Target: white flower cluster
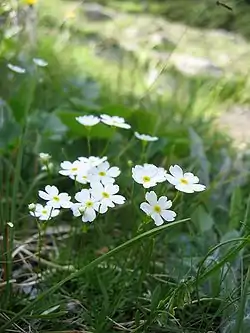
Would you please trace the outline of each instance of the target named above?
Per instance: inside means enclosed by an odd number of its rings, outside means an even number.
[[[75,118],[79,123],[87,127],[91,127],[96,125],[101,122],[105,124],[110,126],[115,127],[126,129],[130,129],[131,127],[132,126],[126,123],[124,118],[117,116],[112,116],[104,114],[103,113],[100,117],[92,115],[88,115],[80,116]],[[136,138],[145,142],[150,142],[157,141],[159,138],[155,136],[151,136],[146,134],[140,134],[136,131],[134,134]]]
[[[176,165],[170,166],[169,170],[170,174],[165,170],[152,164],[146,164],[142,165],[137,165],[132,168],[132,176],[135,182],[141,184],[144,188],[148,188],[153,187],[162,182],[167,181],[174,186],[176,190],[186,193],[200,192],[205,190],[205,186],[200,184],[199,183],[199,178],[192,173],[188,172],[184,173],[180,166]],[[164,221],[174,221],[176,214],[175,212],[169,209],[172,205],[172,201],[165,196],[161,196],[158,200],[155,191],[151,191],[146,193],[145,198],[147,202],[142,202],[139,208],[152,218],[157,226],[162,225]]]
[[[30,214],[40,220],[49,220],[59,214],[61,208],[67,208],[72,210],[73,215],[77,217],[81,216],[83,222],[92,222],[96,217],[98,213],[102,214],[107,212],[109,208],[112,208],[118,205],[124,204],[125,200],[123,196],[118,194],[119,190],[119,186],[115,184],[115,178],[120,175],[120,171],[118,167],[111,167],[106,157],[101,158],[93,156],[89,157],[80,157],[74,162],[65,161],[61,163],[61,169],[59,173],[70,178],[83,185],[87,185],[90,188],[84,188],[75,194],[75,198],[76,202],[72,202],[68,193],[60,193],[57,187],[49,185],[45,186],[45,191],[38,191],[39,197],[46,201],[45,206],[38,204],[30,204],[29,207]],[[51,155],[41,153],[40,156],[44,163],[48,163]]]

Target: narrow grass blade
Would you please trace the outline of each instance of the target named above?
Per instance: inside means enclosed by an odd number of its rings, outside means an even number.
[[[131,239],[91,262],[87,265],[81,269],[71,274],[43,293],[38,296],[33,302],[29,304],[25,307],[10,320],[5,324],[1,327],[0,332],[1,333],[5,332],[7,328],[11,326],[16,320],[20,319],[22,315],[23,315],[34,307],[34,305],[38,303],[47,296],[52,294],[67,282],[80,276],[84,274],[91,269],[97,266],[102,262],[107,259],[124,250],[137,243],[145,238],[155,236],[165,229],[168,229],[183,223],[190,219],[184,219],[179,221],[178,221],[155,228],[139,235]]]

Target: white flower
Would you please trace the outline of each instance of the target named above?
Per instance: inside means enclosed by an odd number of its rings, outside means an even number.
[[[65,176],[69,176],[70,178],[75,179],[75,176],[79,173],[81,166],[82,166],[80,161],[77,160],[72,163],[68,161],[65,161],[60,164],[62,170],[59,171],[59,173]]]
[[[33,58],[33,61],[37,66],[44,67],[48,66],[48,62],[40,58]]]
[[[168,174],[167,173],[166,178],[168,182],[175,186],[176,189],[183,192],[188,193],[200,192],[205,190],[205,185],[198,184],[199,182],[199,178],[192,173],[188,172],[184,173],[180,166],[176,165],[173,166],[170,166],[169,170],[171,174],[172,175]]]
[[[141,139],[139,140],[150,142],[157,141],[159,138],[155,136],[152,136],[144,134],[140,134],[137,132],[134,133],[134,134],[136,138]]]
[[[42,204],[36,204],[35,210],[30,211],[30,214],[35,217],[36,217],[40,220],[49,220],[54,217],[55,217],[60,213],[59,209],[55,209],[51,206],[46,205],[44,206],[40,205]]]
[[[22,68],[23,67],[16,66],[12,64],[8,63],[10,64],[7,64],[7,67],[11,70],[17,73],[22,74],[26,72],[26,69]]]
[[[91,157],[86,158],[88,157],[79,157],[78,160],[90,166],[91,167],[97,166],[102,163],[106,161],[107,159],[107,157],[105,156],[101,158],[99,157],[93,156],[89,156]]]
[[[156,193],[153,191],[150,192],[147,192],[145,197],[147,201],[140,204],[140,209],[144,211],[146,214],[152,218],[157,226],[159,226],[163,224],[165,219],[165,221],[174,221],[176,214],[174,211],[168,209],[172,206],[172,201],[167,198],[166,196],[161,196],[158,200]]]
[[[110,126],[112,126],[126,129],[130,129],[132,127],[129,124],[125,123],[125,119],[121,117],[115,116],[111,116],[104,114],[102,114],[101,117],[101,121],[106,124]]]
[[[83,116],[80,116],[75,118],[79,123],[85,126],[93,126],[99,123],[100,122],[100,118],[92,115],[87,115]]]
[[[39,196],[43,199],[47,201],[47,205],[52,207],[55,208],[70,208],[72,204],[70,200],[72,198],[66,193],[59,193],[59,191],[56,186],[52,186],[49,185],[45,186],[45,192],[43,191],[39,191]]]
[[[102,214],[106,212],[110,206],[111,208],[115,207],[115,203],[119,205],[124,203],[126,199],[122,196],[117,194],[119,191],[119,186],[117,185],[109,184],[103,185],[100,183],[95,183],[91,184],[91,192],[94,198],[99,201],[100,205],[99,212]]]
[[[89,178],[89,174],[91,167],[87,164],[82,164],[82,165],[79,170],[78,174],[76,176],[75,180],[80,183],[82,184],[86,184],[90,181]]]
[[[51,158],[51,155],[47,153],[39,153],[39,156],[40,160],[43,164],[47,164]]]
[[[136,166],[132,168],[132,177],[137,183],[142,184],[144,188],[149,188],[157,185],[157,183],[164,182],[166,179],[166,171],[162,168],[154,166],[156,165],[150,164],[144,164],[143,166],[139,165],[136,165]]]
[[[115,180],[113,179],[120,175],[120,169],[117,167],[110,167],[110,166],[109,162],[106,161],[101,164],[97,166],[90,169],[89,174],[89,180],[91,183],[94,182],[102,182],[103,184],[110,183],[114,183]]]
[[[97,210],[98,212],[100,203],[92,196],[90,190],[86,189],[84,189],[77,193],[76,192],[75,198],[78,202],[79,203],[74,203],[71,207],[71,209],[73,213],[73,215],[77,217],[82,215],[82,221],[85,222],[92,222],[96,217],[96,212]]]

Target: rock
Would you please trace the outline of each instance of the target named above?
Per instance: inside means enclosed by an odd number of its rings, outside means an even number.
[[[219,122],[219,126],[228,132],[229,134],[234,140],[236,144],[240,144],[243,149],[245,145],[250,143],[250,133],[249,129],[250,119],[250,106],[238,105],[233,105],[235,106],[230,107],[227,111],[220,116],[218,120]]]
[[[184,54],[184,55],[173,54],[173,55],[170,60],[176,69],[183,73],[187,75],[198,75],[205,74],[217,77],[221,76],[223,72],[222,69],[217,66],[210,60],[206,58],[196,57],[189,55]]]
[[[82,6],[85,15],[89,20],[96,21],[102,21],[111,20],[114,18],[115,14],[115,12],[97,3],[83,3],[83,8]]]

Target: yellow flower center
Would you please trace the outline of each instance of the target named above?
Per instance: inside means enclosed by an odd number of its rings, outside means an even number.
[[[79,170],[78,169],[77,167],[74,167],[70,170],[75,171]]]
[[[154,211],[157,213],[161,213],[161,207],[159,205],[155,205],[154,207]]]
[[[88,207],[88,208],[93,206],[93,202],[91,201],[87,201],[86,203],[86,207]]]
[[[100,176],[105,176],[106,174],[106,173],[102,171],[100,172],[99,173]]]
[[[58,202],[60,200],[58,196],[54,196],[53,199],[54,201]]]
[[[44,215],[48,214],[47,213],[47,210],[43,210],[40,212]]]
[[[109,198],[110,196],[107,192],[103,192],[102,195],[104,198]]]
[[[29,5],[33,5],[37,3],[37,0],[24,0],[24,4],[25,3]]]
[[[185,178],[181,178],[180,180],[181,184],[186,185],[188,184],[188,182]]]
[[[143,178],[143,182],[148,182],[152,179],[148,176],[144,176]]]

